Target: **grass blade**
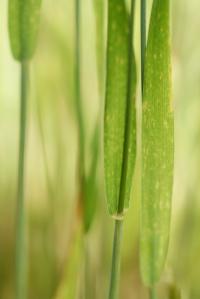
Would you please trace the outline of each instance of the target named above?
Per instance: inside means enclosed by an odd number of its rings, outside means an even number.
[[[128,208],[136,153],[136,131],[135,100],[136,79],[135,60],[132,51],[132,41],[131,44],[131,62],[128,54],[129,50],[130,29],[129,18],[126,10],[125,1],[121,1],[116,5],[115,0],[108,0],[108,34],[107,57],[107,71],[106,96],[104,122],[104,162],[107,199],[109,213],[113,216],[123,214],[124,210]],[[131,71],[131,89],[127,88],[128,82],[130,78]],[[123,180],[123,190],[120,186]],[[120,188],[123,194],[120,195]],[[123,170],[124,165],[125,169]]]
[[[170,52],[170,0],[154,0],[152,10],[149,32],[145,64],[144,77],[143,114],[142,127],[142,200],[141,223],[141,269],[143,280],[146,285],[153,285],[159,280],[164,264],[168,247],[171,205],[173,178],[174,142],[174,122],[172,109],[171,94],[171,75]]]

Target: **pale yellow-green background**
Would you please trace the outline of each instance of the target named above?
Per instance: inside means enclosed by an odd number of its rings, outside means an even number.
[[[26,180],[27,233],[29,258],[29,298],[34,299],[73,299],[71,291],[75,286],[78,299],[83,287],[83,255],[79,255],[79,244],[74,244],[74,239],[69,238],[72,228],[77,194],[76,173],[77,131],[74,106],[73,75],[74,49],[73,43],[74,33],[74,0],[43,0],[39,41],[36,54],[31,66],[31,82],[29,104]],[[172,50],[173,72],[173,93],[175,116],[175,138],[176,142],[175,159],[175,177],[170,249],[164,273],[158,286],[160,299],[177,299],[169,295],[169,289],[179,288],[183,299],[200,299],[200,278],[200,238],[199,234],[200,222],[200,89],[200,5],[199,0],[172,0]],[[13,61],[9,47],[7,24],[7,0],[1,0],[0,7],[0,299],[14,299],[14,246],[16,187],[18,148],[19,88],[20,69],[17,62]],[[90,161],[89,148],[91,138],[98,112],[102,108],[103,102],[99,101],[95,51],[95,24],[92,0],[82,0],[82,73],[81,78],[82,96],[87,134],[86,138],[87,160]],[[100,162],[99,173],[98,210],[92,229],[87,238],[91,257],[92,291],[91,299],[100,299],[107,298],[111,253],[112,231],[112,222],[107,213],[103,186],[102,167]],[[139,204],[139,192],[137,172],[134,181],[137,186],[133,189],[130,209],[126,216],[123,248],[121,284],[120,288],[121,298],[131,298],[143,299],[147,298],[147,291],[142,285],[139,274],[139,246],[138,242]],[[135,45],[139,68],[139,0],[136,3],[136,26]],[[66,286],[69,293],[68,298],[59,295]],[[61,275],[64,268],[66,272],[71,267],[67,276]],[[70,244],[78,248],[70,251]],[[71,262],[66,263],[66,255]]]

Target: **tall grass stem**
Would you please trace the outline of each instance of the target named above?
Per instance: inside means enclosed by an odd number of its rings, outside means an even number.
[[[109,299],[114,299],[118,298],[119,285],[120,275],[120,264],[121,248],[121,244],[123,228],[123,220],[115,220],[114,240],[113,243],[112,263],[111,274],[110,282]]]
[[[78,125],[79,143],[79,153],[80,171],[81,175],[83,175],[84,169],[84,128],[83,113],[81,99],[81,87],[80,83],[81,71],[80,65],[81,67],[81,35],[80,31],[81,13],[81,4],[80,0],[76,0],[75,17],[76,26],[75,35],[75,99],[77,118]]]
[[[19,145],[19,149],[18,172],[18,180],[17,203],[16,231],[16,299],[22,299],[26,298],[26,279],[27,281],[26,272],[27,264],[26,255],[27,257],[26,251],[25,228],[25,215],[24,192],[24,186],[25,158],[26,138],[27,116],[27,109],[28,87],[28,75],[29,71],[28,66],[28,62],[21,62],[21,77],[20,116],[20,122]]]

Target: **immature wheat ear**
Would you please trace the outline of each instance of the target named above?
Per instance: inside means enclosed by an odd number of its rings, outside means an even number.
[[[27,60],[31,59],[34,54],[36,48],[38,31],[39,27],[40,11],[42,0],[9,0],[9,9],[8,7],[9,18],[8,22],[10,39],[10,43],[13,56],[16,60],[21,61]]]

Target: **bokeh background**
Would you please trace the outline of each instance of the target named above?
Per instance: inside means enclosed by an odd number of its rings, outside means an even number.
[[[28,256],[28,299],[63,299],[84,298],[84,272],[88,271],[86,284],[90,285],[87,299],[106,299],[109,280],[113,230],[113,222],[108,215],[105,198],[103,178],[102,151],[99,152],[96,195],[94,199],[97,203],[96,212],[92,226],[87,235],[83,236],[80,229],[81,213],[77,213],[78,190],[77,175],[78,170],[77,165],[78,141],[75,100],[74,63],[74,9],[75,0],[43,0],[40,31],[37,51],[31,66],[31,74],[26,165],[26,209]],[[175,161],[175,175],[170,247],[165,269],[158,287],[159,298],[165,299],[200,299],[200,260],[199,256],[200,246],[200,91],[200,0],[172,0],[172,50],[173,72],[173,94],[175,114],[175,138],[176,142]],[[9,46],[7,23],[7,0],[1,0],[0,5],[0,187],[0,299],[14,299],[14,264],[16,188],[17,177],[20,69],[18,63],[13,60]],[[86,130],[85,140],[86,166],[91,164],[91,143],[97,121],[102,118],[103,98],[99,86],[96,53],[99,37],[96,32],[96,18],[93,0],[83,0],[82,4],[81,37],[81,92],[85,126]],[[125,220],[125,226],[122,255],[122,270],[120,290],[121,298],[148,299],[148,293],[142,284],[139,272],[139,217],[140,195],[138,162],[135,173],[131,204]],[[135,36],[135,46],[138,68],[140,59],[139,38],[139,0],[136,3]],[[140,90],[138,81],[138,108],[140,101]],[[150,12],[151,1],[147,1]]]

